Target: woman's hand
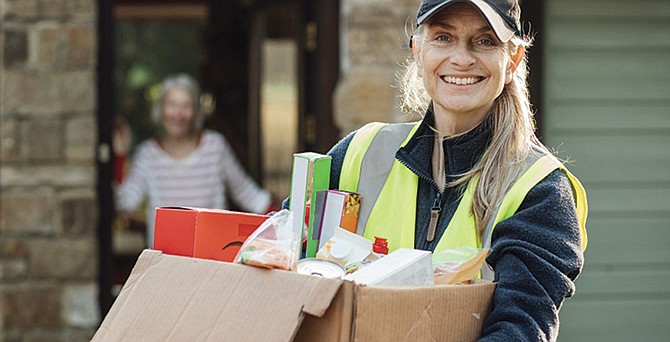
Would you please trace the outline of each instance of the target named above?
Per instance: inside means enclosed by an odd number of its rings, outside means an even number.
[[[112,145],[114,154],[118,156],[126,156],[130,150],[130,146],[132,139],[132,132],[127,122],[124,118],[120,116],[116,116],[113,120]]]

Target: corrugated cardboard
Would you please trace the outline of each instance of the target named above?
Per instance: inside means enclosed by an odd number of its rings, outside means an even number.
[[[92,341],[289,341],[294,338],[299,341],[475,341],[478,337],[484,320],[489,310],[494,288],[493,284],[458,285],[427,287],[392,287],[360,286],[348,281],[318,278],[279,270],[270,270],[223,262],[169,255],[146,249],[141,255],[128,280],[95,335]]]
[[[340,287],[339,281],[320,278],[277,270],[271,270],[217,261],[162,254],[158,251],[144,250],[140,256],[128,280],[95,335],[92,341],[290,341],[303,318],[303,312],[317,316],[323,315]]]
[[[266,220],[269,216],[227,210],[185,207],[160,207],[156,209],[154,248],[168,254],[186,256],[225,261],[232,261],[248,236]]]

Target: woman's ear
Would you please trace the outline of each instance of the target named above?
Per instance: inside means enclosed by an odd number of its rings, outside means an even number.
[[[525,53],[525,49],[523,46],[519,46],[516,51],[510,58],[509,64],[508,67],[506,71],[505,80],[505,84],[507,84],[511,82],[512,78],[512,76],[523,59]]]

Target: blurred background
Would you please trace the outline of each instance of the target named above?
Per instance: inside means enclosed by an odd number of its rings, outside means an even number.
[[[88,341],[120,290],[144,245],[144,223],[141,214],[116,215],[112,199],[111,118],[120,114],[132,125],[135,143],[153,135],[148,112],[159,82],[170,73],[188,72],[202,84],[207,127],[224,133],[249,173],[281,199],[288,194],[292,153],[306,151],[326,152],[340,137],[370,121],[412,121],[398,110],[395,76],[409,53],[407,22],[414,18],[419,0],[190,0],[0,0],[2,40],[0,84],[0,341]],[[530,49],[531,91],[541,139],[562,158],[585,185],[589,197],[588,246],[584,271],[577,281],[577,294],[563,305],[559,341],[666,341],[670,333],[670,220],[670,0],[526,0],[522,4],[525,31],[535,32],[535,45]]]

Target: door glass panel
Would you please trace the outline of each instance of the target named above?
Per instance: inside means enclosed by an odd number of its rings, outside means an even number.
[[[261,100],[260,114],[263,167],[263,185],[281,198],[288,197],[291,177],[292,155],[296,150],[298,133],[298,87],[297,64],[297,44],[294,39],[280,38],[265,38],[262,42],[261,90],[260,94]]]

